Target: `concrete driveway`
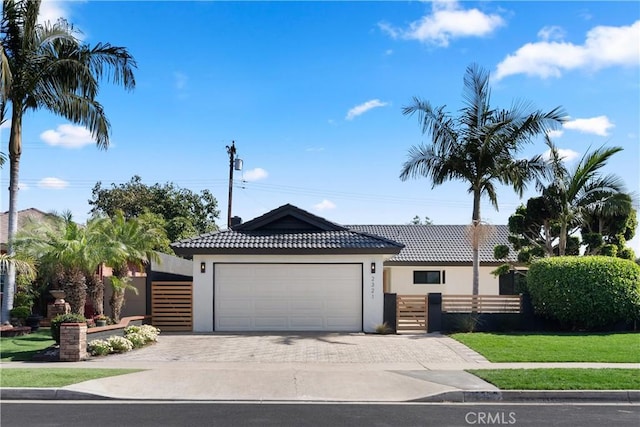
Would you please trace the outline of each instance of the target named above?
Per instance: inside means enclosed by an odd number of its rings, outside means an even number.
[[[110,361],[187,362],[329,363],[363,364],[382,363],[454,364],[482,363],[487,362],[485,358],[467,347],[448,337],[438,334],[394,335],[374,335],[359,333],[273,333],[261,333],[161,334],[158,343],[132,352],[109,356]]]

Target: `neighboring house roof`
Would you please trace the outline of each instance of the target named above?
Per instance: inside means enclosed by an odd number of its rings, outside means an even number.
[[[472,260],[472,251],[466,225],[351,225],[346,227],[350,230],[379,236],[402,243],[404,247],[399,253],[385,263],[400,265],[416,263],[429,264],[470,264]],[[507,238],[509,233],[507,225],[492,225],[490,234],[486,242],[480,246],[479,257],[481,263],[502,264],[504,260],[496,260],[493,254],[495,245],[510,245]],[[515,251],[511,250],[509,261],[515,261]]]
[[[207,254],[332,254],[336,253],[349,254],[398,254],[402,248],[401,244],[383,237],[370,235],[350,230],[289,204],[287,204],[232,229],[206,234],[176,242],[171,245],[176,253],[182,255]]]
[[[21,228],[27,221],[40,221],[53,215],[34,208],[28,208],[17,212],[18,220],[18,228]],[[8,222],[9,212],[8,211],[0,213],[0,244],[4,252],[8,239],[7,240],[8,231]]]

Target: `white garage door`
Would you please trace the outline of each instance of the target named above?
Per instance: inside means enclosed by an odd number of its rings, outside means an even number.
[[[294,331],[362,331],[362,266],[358,264],[216,264],[214,304],[215,331],[252,331],[256,330],[275,331],[287,330]]]

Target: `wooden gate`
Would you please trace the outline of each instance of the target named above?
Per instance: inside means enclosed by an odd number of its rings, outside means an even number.
[[[396,309],[396,323],[397,331],[427,331],[427,295],[397,295],[396,300],[397,304]]]
[[[182,282],[154,281],[152,284],[152,300],[151,304],[152,324],[164,331],[193,331],[193,309],[192,282]]]

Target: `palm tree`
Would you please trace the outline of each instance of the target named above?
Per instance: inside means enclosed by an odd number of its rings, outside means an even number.
[[[434,107],[427,101],[415,97],[412,104],[403,108],[403,115],[417,114],[423,133],[430,135],[431,144],[412,147],[399,175],[402,180],[423,176],[431,179],[432,188],[450,180],[461,180],[469,185],[468,190],[473,196],[472,227],[482,227],[480,205],[482,196],[486,195],[497,210],[498,206],[495,183],[510,185],[521,196],[528,182],[535,177],[545,173],[546,167],[540,155],[527,160],[515,158],[525,144],[531,141],[534,137],[560,125],[566,115],[559,106],[548,112],[532,110],[528,103],[515,102],[509,110],[491,108],[490,101],[489,72],[471,64],[466,70],[463,95],[464,105],[458,117],[453,117],[445,111],[446,106]],[[479,239],[473,239],[476,243],[472,245],[473,261],[473,294],[477,296],[479,288]]]
[[[568,236],[572,234],[583,225],[588,216],[596,213],[603,217],[628,213],[632,206],[630,196],[626,193],[624,185],[620,178],[612,174],[601,176],[600,171],[614,154],[623,150],[621,147],[601,147],[590,153],[585,153],[574,170],[570,172],[566,167],[553,142],[547,137],[546,142],[550,149],[550,162],[552,170],[552,179],[550,184],[544,187],[539,183],[539,188],[545,192],[552,195],[558,207],[558,221],[560,228],[558,250],[560,257],[565,254]]]
[[[164,230],[160,229],[147,227],[135,217],[127,219],[122,211],[117,211],[113,217],[103,219],[100,226],[102,233],[111,243],[104,260],[106,265],[112,268],[114,274],[111,279],[112,293],[110,304],[114,321],[118,321],[125,298],[125,291],[130,290],[137,292],[136,288],[131,285],[128,272],[131,265],[141,269],[150,261],[159,261],[159,257],[153,249],[166,237]]]
[[[29,110],[45,109],[74,123],[87,127],[92,134],[99,148],[106,149],[109,145],[110,125],[102,106],[96,99],[101,78],[105,78],[129,90],[133,89],[135,85],[133,70],[136,66],[135,61],[125,48],[99,42],[93,47],[82,43],[75,37],[76,31],[72,25],[62,19],[54,23],[39,24],[37,20],[40,8],[40,0],[4,0],[0,30],[2,34],[1,44],[4,56],[2,80],[4,85],[2,99],[11,105],[11,123],[9,147],[10,181],[9,185],[8,254],[14,255],[13,242],[17,229],[17,204],[19,165],[22,152],[22,137],[23,115]],[[10,264],[5,296],[2,307],[2,321],[7,320],[12,303],[15,284],[15,270]],[[4,62],[8,65],[5,71]]]
[[[16,247],[19,251],[37,260],[40,266],[40,273],[57,288],[63,289],[74,313],[83,314],[87,295],[88,283],[94,274],[105,251],[105,247],[100,245],[95,227],[89,222],[83,226],[74,222],[72,216],[68,211],[60,215],[53,216],[50,220],[38,223],[33,222],[29,223],[16,235],[15,242]]]

